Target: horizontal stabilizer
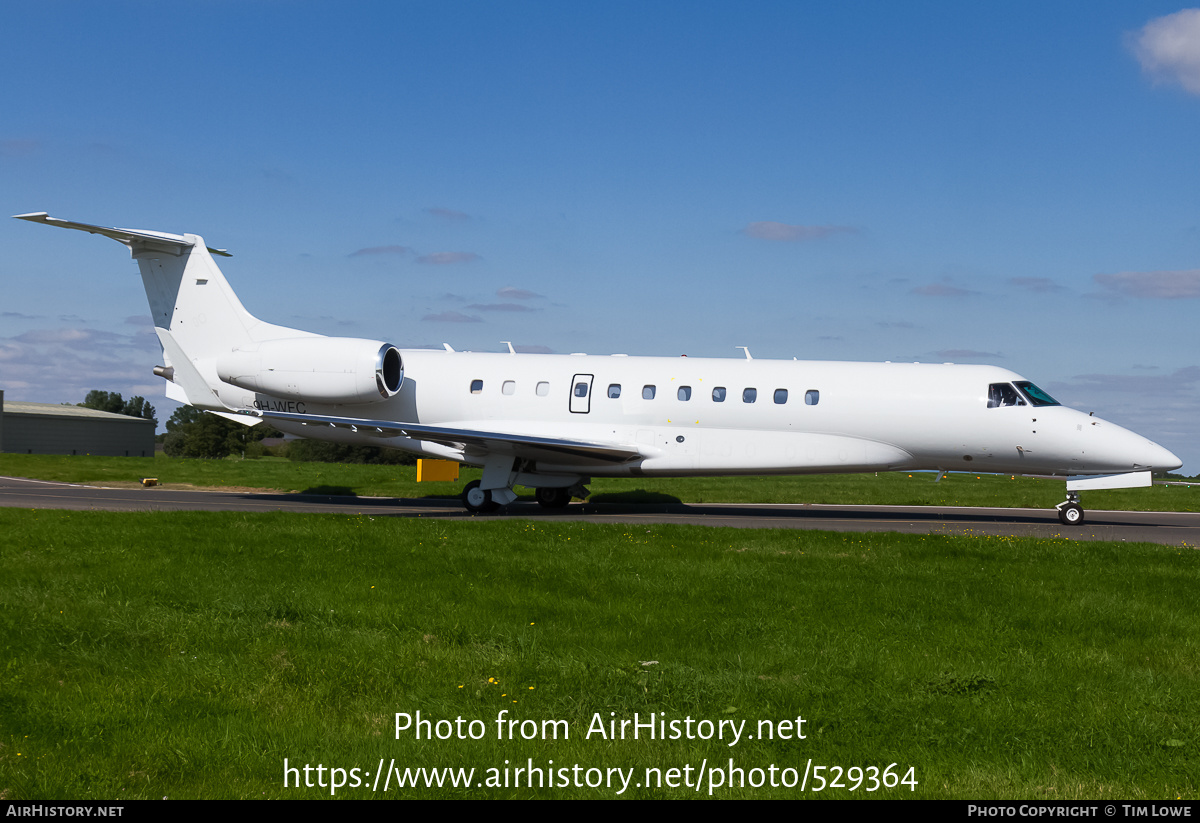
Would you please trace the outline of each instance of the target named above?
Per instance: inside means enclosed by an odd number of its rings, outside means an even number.
[[[279,412],[262,411],[249,413],[268,419],[299,423],[309,426],[343,428],[359,433],[388,437],[402,436],[417,440],[434,442],[458,449],[471,447],[501,454],[509,453],[531,459],[560,459],[564,455],[598,463],[619,464],[633,461],[644,456],[635,446],[462,429],[397,422]]]
[[[79,230],[108,237],[131,247],[136,244],[179,255],[185,249],[195,245],[193,241],[181,235],[159,232],[105,227],[69,221],[51,217],[46,212],[38,212],[13,216],[16,218],[58,227]],[[207,248],[210,253],[227,257],[231,256],[226,250]]]
[[[263,423],[262,418],[232,412],[212,411],[210,409],[210,413],[226,419],[236,423],[250,427]]]

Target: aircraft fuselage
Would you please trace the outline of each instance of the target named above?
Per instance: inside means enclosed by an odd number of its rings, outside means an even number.
[[[566,459],[537,461],[543,469],[602,475],[774,474],[925,469],[1034,474],[1083,475],[1138,471],[1171,463],[1171,454],[1142,436],[1061,404],[1036,406],[1022,396],[1015,405],[989,407],[989,386],[1023,381],[1012,371],[992,366],[681,357],[509,354],[404,350],[405,379],[398,396],[371,406],[371,417],[458,428],[535,436],[547,434],[585,441],[614,442],[636,447],[644,456],[628,463]],[[440,447],[400,437],[387,444],[457,459]],[[306,405],[306,414],[346,415],[347,407]],[[273,425],[309,437],[313,430],[276,419]],[[346,441],[380,443],[379,438],[345,432]],[[260,395],[249,403],[278,408],[280,402]]]

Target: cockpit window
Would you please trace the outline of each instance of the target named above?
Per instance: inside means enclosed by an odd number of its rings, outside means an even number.
[[[1025,401],[1020,396],[1010,383],[996,383],[989,386],[987,408],[993,408],[1007,406],[1012,406],[1025,405]]]
[[[1031,382],[1027,381],[1018,381],[1014,383],[1028,399],[1033,406],[1050,406],[1061,405],[1060,403]]]

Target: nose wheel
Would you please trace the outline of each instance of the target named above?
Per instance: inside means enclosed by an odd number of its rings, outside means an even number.
[[[1084,511],[1079,502],[1079,497],[1077,492],[1068,492],[1068,499],[1057,506],[1058,516],[1062,524],[1068,526],[1076,526],[1084,523]]]

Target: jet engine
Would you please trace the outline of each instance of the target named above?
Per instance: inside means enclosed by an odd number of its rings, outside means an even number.
[[[215,365],[218,377],[225,382],[248,390],[285,398],[299,398],[318,403],[341,404],[365,404],[389,398],[398,393],[403,382],[403,363],[399,351],[391,344],[364,339],[319,337],[303,337],[271,340],[238,349],[218,357]]]

